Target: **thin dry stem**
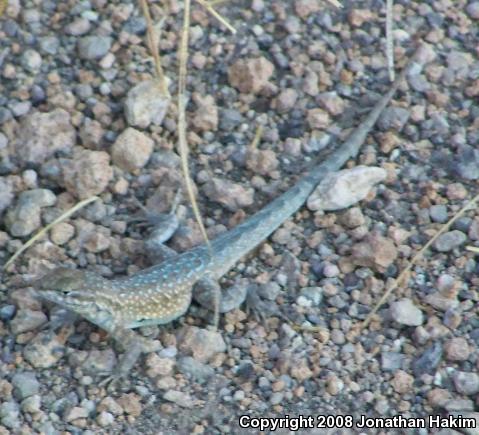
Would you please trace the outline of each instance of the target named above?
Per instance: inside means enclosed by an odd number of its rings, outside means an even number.
[[[252,149],[256,149],[263,134],[263,127],[262,125],[258,125],[256,130],[255,135],[251,143],[250,144],[250,148]]]
[[[361,325],[361,330],[367,327],[375,314],[395,289],[399,286],[409,273],[413,265],[421,258],[424,253],[437,239],[441,235],[448,230],[451,226],[456,221],[479,200],[479,195],[477,195],[460,210],[456,214],[456,215],[447,222],[417,253],[403,270],[390,288],[386,291]]]
[[[195,0],[199,3],[214,17],[228,29],[232,34],[236,34],[236,29],[221,15],[215,10],[210,2],[203,0]]]
[[[66,219],[78,210],[84,207],[90,203],[99,199],[97,196],[93,196],[78,203],[72,207],[52,222],[40,230],[31,238],[8,260],[4,266],[5,270],[27,249],[32,245],[48,231],[56,225]]]
[[[144,16],[146,21],[147,29],[147,41],[149,49],[154,60],[155,69],[157,78],[159,81],[161,89],[161,93],[165,96],[169,97],[168,85],[165,77],[161,63],[161,59],[154,35],[153,25],[148,5],[146,0],[139,0],[142,10]]]
[[[186,135],[186,117],[185,113],[186,99],[186,81],[187,69],[188,47],[188,40],[190,21],[190,0],[185,0],[184,5],[184,18],[180,45],[179,50],[179,68],[178,91],[178,143],[181,160],[182,169],[184,174],[186,187],[196,219],[198,223],[205,242],[210,246],[210,244],[201,216],[194,193],[193,186],[188,165],[188,160],[189,150]]]
[[[3,15],[8,5],[8,0],[0,0],[0,18]]]
[[[338,8],[343,8],[343,5],[337,0],[327,0],[327,2],[328,2],[332,5]]]

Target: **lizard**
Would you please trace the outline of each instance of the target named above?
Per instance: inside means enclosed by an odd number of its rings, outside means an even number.
[[[350,159],[356,157],[367,136],[390,101],[404,78],[409,67],[405,67],[385,95],[381,97],[365,118],[352,132],[343,143],[334,150],[322,161],[316,164],[290,188],[263,208],[232,229],[221,234],[211,241],[211,246],[203,244],[129,276],[110,280],[89,271],[59,267],[51,271],[37,281],[36,286],[41,297],[81,316],[106,331],[124,347],[125,351],[117,367],[107,381],[124,377],[134,365],[142,353],[156,350],[151,340],[142,337],[131,329],[143,326],[166,324],[183,315],[189,309],[195,289],[202,286],[212,286],[244,256],[260,244],[301,207],[318,184],[329,174],[340,169]]]

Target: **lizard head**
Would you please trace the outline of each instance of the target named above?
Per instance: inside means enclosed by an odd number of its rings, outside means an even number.
[[[60,267],[51,271],[41,278],[35,283],[35,287],[42,298],[68,309],[87,318],[98,317],[101,313],[106,314],[101,302],[101,290],[107,280],[99,275],[90,272]]]

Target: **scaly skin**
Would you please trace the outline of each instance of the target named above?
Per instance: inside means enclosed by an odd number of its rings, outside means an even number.
[[[339,170],[347,160],[356,156],[366,137],[393,96],[405,74],[406,67],[386,95],[381,98],[365,119],[352,133],[349,138],[323,161],[315,166],[291,188],[258,212],[233,229],[222,234],[212,241],[212,251],[202,245],[131,276],[124,278],[109,280],[89,272],[63,268],[55,269],[39,281],[40,294],[46,299],[71,310],[107,331],[126,348],[126,352],[114,376],[123,376],[132,368],[141,352],[151,350],[146,341],[129,329],[141,326],[167,323],[184,314],[190,305],[194,286],[198,281],[218,280],[239,260],[263,241],[302,206],[314,188],[329,173]]]

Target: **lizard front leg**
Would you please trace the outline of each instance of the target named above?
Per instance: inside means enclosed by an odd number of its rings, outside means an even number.
[[[99,385],[102,386],[109,384],[127,376],[138,360],[142,353],[149,353],[159,350],[160,345],[152,340],[142,337],[130,329],[118,327],[110,332],[113,338],[123,347],[125,352],[120,358],[118,364],[112,373],[102,373],[106,378],[101,381]]]

